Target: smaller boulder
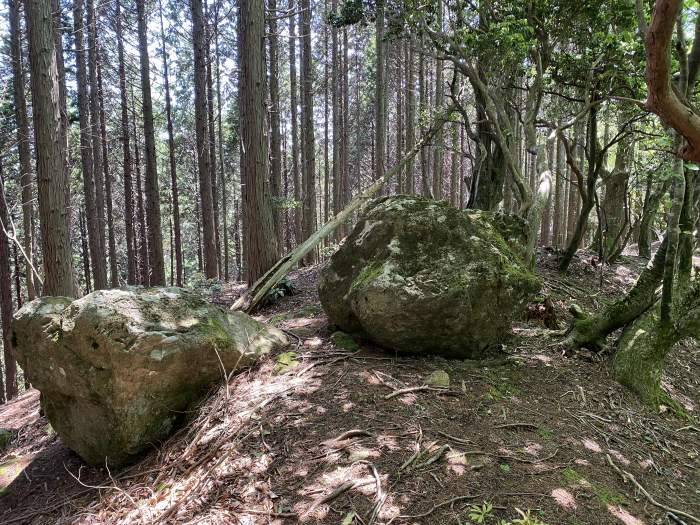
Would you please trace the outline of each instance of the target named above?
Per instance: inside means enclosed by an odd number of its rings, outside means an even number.
[[[232,370],[252,364],[259,356],[288,344],[282,331],[267,327],[243,313],[226,311],[207,302],[197,295],[179,288],[128,288],[94,292],[78,300],[62,297],[42,297],[27,304],[16,313],[12,333],[19,362],[32,384],[42,392],[42,406],[50,423],[64,443],[89,463],[96,465],[120,465],[131,460],[142,451],[170,435],[188,408]]]

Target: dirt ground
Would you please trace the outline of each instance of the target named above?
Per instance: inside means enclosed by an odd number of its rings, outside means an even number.
[[[0,409],[0,426],[18,431],[0,458],[0,524],[126,523],[355,524],[454,524],[510,522],[536,524],[691,524],[700,514],[700,426],[698,422],[700,349],[689,340],[677,346],[670,356],[663,383],[665,390],[685,408],[682,414],[665,407],[653,411],[612,380],[607,356],[564,352],[559,342],[570,319],[567,310],[572,301],[593,312],[632,284],[645,261],[630,257],[604,270],[583,253],[567,278],[555,272],[555,253],[542,252],[539,263],[544,295],[552,300],[562,332],[543,327],[541,308],[534,303],[518,325],[502,359],[485,362],[405,357],[385,352],[361,341],[357,345],[334,336],[315,294],[317,267],[297,272],[291,278],[298,292],[261,312],[260,319],[287,330],[293,346],[232,377],[193,413],[189,424],[130,468],[117,472],[87,467],[60,442],[38,410],[38,394],[32,390]],[[214,299],[228,304],[236,294],[229,292]]]

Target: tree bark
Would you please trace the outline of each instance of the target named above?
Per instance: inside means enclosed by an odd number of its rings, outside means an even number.
[[[280,206],[282,177],[281,170],[281,148],[279,86],[279,43],[277,23],[277,0],[268,0],[270,15],[268,19],[269,31],[268,43],[269,55],[269,83],[270,105],[270,165],[271,169],[270,180],[270,186],[271,194],[274,200],[274,213],[275,229],[277,237],[277,244],[280,249],[284,246],[283,231],[283,217]]]
[[[115,23],[118,54],[118,68],[121,114],[121,138],[123,154],[123,174],[125,217],[125,229],[127,264],[127,284],[134,285],[137,281],[137,255],[134,222],[135,216],[133,202],[132,162],[129,135],[130,135],[124,55],[124,50],[122,29],[121,0],[115,0]]]
[[[88,82],[84,43],[83,0],[73,0],[73,12],[75,47],[77,95],[80,131],[80,147],[85,208],[91,264],[93,271],[94,289],[102,289],[107,286],[104,268],[104,253],[101,248],[99,237],[99,225],[95,194],[94,168],[93,161],[93,150],[91,142],[91,125],[89,105]],[[97,267],[101,267],[104,271],[99,271]]]
[[[210,158],[210,148],[208,121],[206,74],[205,22],[203,12],[202,0],[190,0],[192,14],[194,58],[195,118],[200,195],[200,208],[202,220],[204,274],[207,279],[214,279],[218,275],[212,182]]]
[[[87,13],[88,45],[89,79],[90,88],[89,93],[89,103],[91,119],[90,138],[92,149],[93,167],[92,172],[94,183],[95,203],[100,259],[93,267],[95,277],[100,286],[95,288],[108,288],[105,228],[105,186],[101,137],[101,125],[99,105],[98,61],[96,17],[93,0],[87,0],[86,9]]]
[[[44,267],[44,294],[48,295],[74,297],[76,292],[74,283],[70,236],[67,217],[68,207],[64,173],[64,155],[61,131],[60,93],[55,44],[53,37],[51,0],[26,0],[25,7],[29,39],[29,51],[31,70],[31,80],[39,209]]]
[[[11,334],[11,327],[13,310],[11,284],[10,251],[10,242],[7,236],[0,232],[0,322],[2,326],[2,336],[5,374],[4,381],[4,392],[2,388],[2,381],[0,381],[0,403],[11,400],[18,395],[16,361]],[[0,155],[0,222],[6,230],[8,222],[8,207],[4,188],[3,165],[3,160]]]
[[[116,240],[114,224],[113,207],[113,196],[111,175],[109,169],[107,140],[106,125],[106,117],[104,107],[104,97],[101,68],[101,53],[98,53],[97,62],[97,69],[99,96],[100,128],[100,138],[102,153],[105,188],[106,211],[109,255],[110,273],[110,284],[113,289],[119,286],[118,268],[116,250]]]
[[[385,157],[386,141],[386,113],[385,60],[384,26],[385,24],[385,0],[377,0],[376,5],[375,37],[376,57],[375,114],[375,179],[379,179],[384,176],[385,166],[384,161]]]
[[[313,93],[313,82],[311,28],[311,7],[310,0],[301,0],[300,5],[302,10],[300,27],[302,36],[302,102],[301,106],[302,128],[302,150],[303,154],[302,175],[303,197],[303,239],[308,238],[316,229],[316,197],[314,116]],[[316,253],[312,251],[304,259],[305,264],[313,264],[316,260]]]
[[[289,60],[291,124],[292,150],[292,164],[291,168],[294,187],[294,226],[295,240],[297,244],[301,243],[303,237],[302,228],[301,194],[299,149],[298,128],[298,100],[296,42],[296,16],[294,13],[294,0],[289,0],[289,11],[292,13],[289,18]]]
[[[168,139],[169,166],[171,186],[171,193],[173,228],[175,273],[176,275],[175,281],[178,286],[183,286],[183,260],[180,219],[179,202],[179,195],[176,164],[174,134],[172,118],[172,111],[166,43],[163,20],[162,0],[159,0],[159,12],[162,50],[163,74],[166,116]]]
[[[268,179],[268,143],[265,134],[265,80],[264,47],[265,9],[264,0],[249,0],[240,4],[239,30],[240,36],[240,58],[241,82],[239,92],[240,100],[242,151],[241,160],[242,192],[244,212],[244,251],[246,266],[246,278],[249,283],[253,283],[272,267],[276,261],[277,249]]]
[[[148,249],[148,264],[150,272],[150,285],[165,286],[165,277],[161,222],[159,184],[157,170],[157,163],[155,147],[155,138],[150,77],[150,61],[148,51],[147,26],[147,18],[145,6],[145,0],[136,0],[138,19],[139,49],[144,131],[144,146],[145,168],[144,180]]]
[[[12,65],[12,75],[13,97],[16,120],[22,206],[23,238],[23,248],[27,259],[26,264],[26,284],[28,297],[31,302],[36,296],[33,271],[34,225],[33,187],[31,167],[30,136],[24,87],[25,85],[20,28],[20,0],[8,0],[10,39],[10,50]]]

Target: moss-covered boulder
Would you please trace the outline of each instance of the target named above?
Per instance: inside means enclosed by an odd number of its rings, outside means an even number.
[[[252,364],[260,355],[287,344],[284,333],[265,326],[242,313],[225,311],[180,288],[129,288],[95,292],[75,301],[62,297],[44,297],[26,304],[15,316],[12,334],[20,363],[32,384],[42,392],[42,407],[51,424],[64,443],[89,463],[97,465],[126,463],[146,448],[167,437],[176,427],[187,409],[233,369]]]
[[[446,203],[412,196],[393,196],[376,200],[371,203],[344,244],[334,255],[322,273],[319,288],[321,302],[331,321],[345,331],[362,336],[388,348],[411,353],[429,353],[461,358],[480,358],[497,348],[508,337],[513,320],[519,316],[530,296],[540,288],[539,280],[524,265],[521,258],[527,239],[527,224],[517,217],[470,210],[462,212]]]

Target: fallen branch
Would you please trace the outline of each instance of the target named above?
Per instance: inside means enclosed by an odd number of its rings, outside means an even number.
[[[393,392],[384,396],[384,400],[389,400],[395,397],[405,394],[414,392],[431,390],[440,391],[444,391],[445,389],[434,388],[427,385],[422,385],[418,386],[410,387],[396,390]]]
[[[606,454],[606,459],[609,465],[619,474],[620,474],[624,482],[630,481],[651,504],[671,514],[684,517],[696,523],[700,523],[700,518],[694,516],[683,511],[672,508],[657,501],[636,479],[632,474],[619,468],[613,461],[609,454]]]
[[[288,254],[281,259],[244,293],[234,304],[231,308],[235,310],[242,310],[250,313],[258,306],[272,288],[284,278],[298,262],[325,238],[331,234],[341,225],[371,197],[404,168],[432,139],[435,135],[446,123],[455,106],[451,105],[438,115],[430,128],[412,150],[406,153],[398,164],[386,172],[384,176],[376,181],[349,202],[347,206],[328,221],[319,229]]]
[[[465,495],[461,496],[458,496],[437,504],[427,511],[420,514],[412,515],[399,515],[394,517],[386,523],[389,525],[396,519],[414,519],[427,517],[439,509],[446,506],[451,505],[457,502],[467,500],[471,500],[481,497],[476,495]]]

